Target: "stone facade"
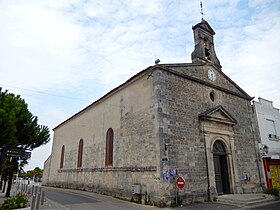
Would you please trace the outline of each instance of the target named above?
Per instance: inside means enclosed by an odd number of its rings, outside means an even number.
[[[251,97],[246,93],[221,71],[220,63],[215,55],[212,32],[208,40],[212,40],[207,58],[195,58],[204,54],[197,51],[204,48],[201,45],[192,55],[193,63],[179,64],[158,64],[142,71],[89,106],[54,128],[54,137],[52,153],[46,165],[50,167],[43,184],[48,185],[84,189],[127,199],[132,199],[132,185],[140,185],[142,198],[149,202],[156,201],[171,202],[177,190],[174,183],[178,175],[185,179],[186,186],[178,193],[185,203],[210,200],[219,194],[257,192],[260,188],[260,180],[256,153],[258,140],[254,134],[252,123]],[[113,148],[113,165],[105,166],[106,142],[106,132],[110,128],[114,130]],[[82,167],[77,167],[78,151],[78,143],[83,138]],[[209,29],[209,24],[204,20],[192,29],[201,31]],[[63,145],[65,149],[63,163],[61,168],[62,149]],[[172,169],[178,173],[174,177],[169,174]],[[198,32],[194,39],[201,39]],[[199,44],[198,40],[194,41]]]

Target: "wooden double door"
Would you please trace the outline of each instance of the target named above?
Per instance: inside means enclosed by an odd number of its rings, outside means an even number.
[[[214,144],[213,150],[213,154],[215,173],[215,177],[216,187],[218,195],[227,194],[231,193],[230,192],[229,177],[228,172],[227,157],[225,148],[222,142],[220,141],[216,141]]]

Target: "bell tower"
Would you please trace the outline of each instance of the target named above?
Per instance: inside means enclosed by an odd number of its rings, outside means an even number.
[[[220,62],[217,57],[215,52],[214,45],[214,40],[213,36],[216,35],[214,31],[208,23],[208,22],[203,19],[203,17],[201,22],[192,27],[194,35],[195,48],[191,55],[192,61],[192,63],[212,63],[219,68],[221,68]]]

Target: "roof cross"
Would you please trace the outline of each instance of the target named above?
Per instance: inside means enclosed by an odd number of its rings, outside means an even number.
[[[205,15],[203,12],[203,7],[202,2],[201,0],[200,5],[201,11],[200,12],[202,16],[202,21],[203,19],[204,14]]]

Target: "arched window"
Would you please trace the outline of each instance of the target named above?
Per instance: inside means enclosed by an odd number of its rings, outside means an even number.
[[[78,151],[78,155],[77,168],[81,168],[82,167],[82,163],[83,149],[83,139],[80,139],[79,144]]]
[[[224,146],[222,142],[218,140],[216,141],[215,142],[213,146],[213,153],[216,154],[222,155],[226,155],[226,151]]]
[[[105,166],[112,166],[113,164],[113,141],[114,135],[113,130],[114,129],[110,128],[107,130],[106,137],[106,151],[105,162]]]
[[[60,168],[63,168],[64,164],[64,156],[65,150],[65,146],[63,145],[61,149],[61,155],[60,164]]]
[[[206,36],[204,39],[205,54],[205,58],[210,60],[210,48],[209,41]]]

